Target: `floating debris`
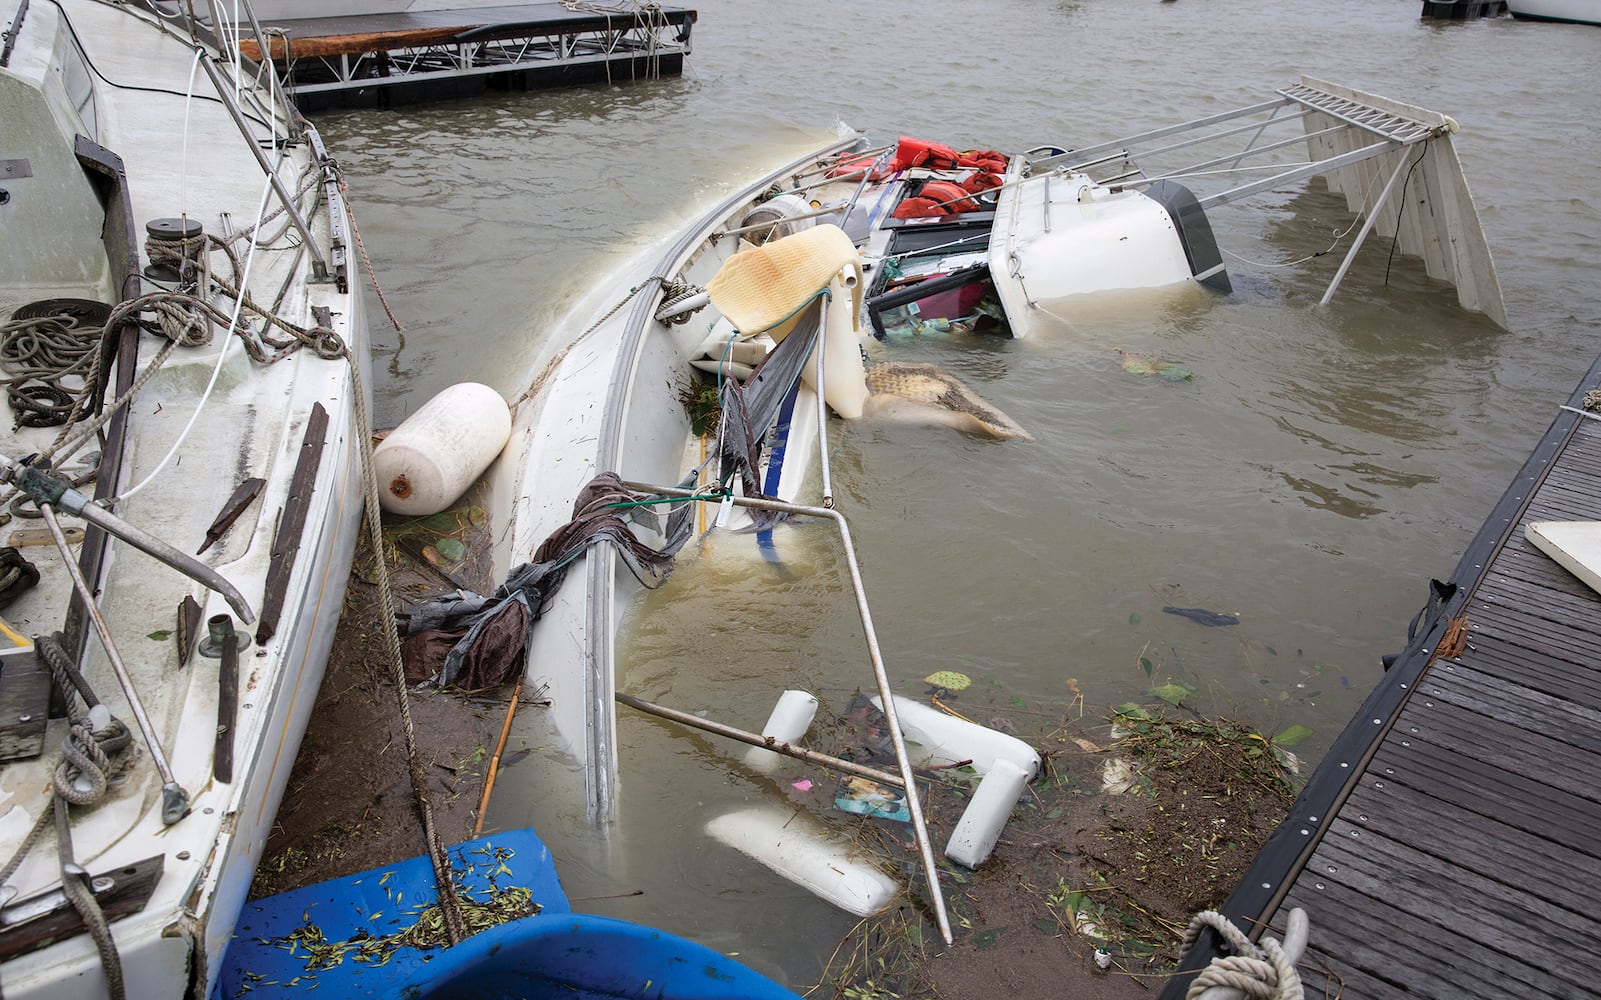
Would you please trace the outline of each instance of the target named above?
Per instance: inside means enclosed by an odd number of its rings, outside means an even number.
[[[1164,606],[1162,610],[1166,613],[1184,617],[1204,625],[1215,627],[1237,625],[1240,621],[1239,617],[1235,615],[1215,612],[1201,608],[1188,608],[1172,606]]]

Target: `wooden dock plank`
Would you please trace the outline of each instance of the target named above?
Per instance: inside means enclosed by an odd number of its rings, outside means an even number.
[[[1355,973],[1401,987],[1393,996],[1450,998],[1481,997],[1571,996],[1571,987],[1550,976],[1529,977],[1504,955],[1467,938],[1449,933],[1444,925],[1389,904],[1389,899],[1400,889],[1370,875],[1352,872],[1347,880],[1335,881],[1321,877],[1299,882],[1284,905],[1307,910],[1318,961],[1347,981]],[[1369,994],[1346,993],[1347,1000],[1368,1000]]]
[[[1395,781],[1415,787],[1425,787],[1435,796],[1465,809],[1476,811],[1499,822],[1536,834],[1572,850],[1596,854],[1601,847],[1594,836],[1598,818],[1594,805],[1589,808],[1569,802],[1558,787],[1537,782],[1508,783],[1494,766],[1422,740],[1412,739],[1404,750],[1388,744],[1374,757],[1374,767],[1389,769]]]
[[[1476,798],[1454,795],[1449,776],[1426,769],[1438,759],[1416,754],[1403,758],[1392,751],[1375,759],[1387,776],[1381,787],[1369,782],[1345,813],[1357,828],[1380,830],[1403,837],[1409,847],[1452,861],[1487,878],[1524,890],[1569,910],[1581,913],[1592,899],[1601,898],[1601,866],[1597,866],[1593,838],[1578,838],[1582,847],[1563,844],[1558,836],[1579,831],[1561,830],[1539,817],[1518,818],[1492,789]],[[1503,822],[1498,811],[1514,822]]]
[[[1570,954],[1558,962],[1530,964],[1525,960],[1555,939],[1595,941],[1601,926],[1578,915],[1409,847],[1400,841],[1357,830],[1375,842],[1356,846],[1346,842],[1355,828],[1338,821],[1314,856],[1314,869],[1335,868],[1334,874],[1320,874],[1316,884],[1347,886],[1372,899],[1382,900],[1389,911],[1410,918],[1412,933],[1396,945],[1407,950],[1406,961],[1419,961],[1411,954],[1456,955],[1466,978],[1458,980],[1466,996],[1485,996],[1483,975],[1492,970],[1528,987],[1555,996],[1570,996],[1587,982],[1588,970],[1576,969]]]

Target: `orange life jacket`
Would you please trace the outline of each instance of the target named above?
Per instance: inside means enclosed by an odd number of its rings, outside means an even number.
[[[929,141],[903,136],[899,140],[895,160],[904,168],[926,167],[932,169],[951,169],[957,166],[959,159],[958,153],[951,147]]]

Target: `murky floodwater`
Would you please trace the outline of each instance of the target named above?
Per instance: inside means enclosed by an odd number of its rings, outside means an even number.
[[[1117,302],[1029,341],[961,344],[929,338],[897,349],[952,370],[1037,435],[1034,444],[995,443],[905,427],[841,426],[834,437],[836,491],[855,528],[880,640],[899,688],[940,667],[975,677],[964,707],[1062,706],[1074,680],[1093,708],[1145,696],[1152,675],[1194,685],[1193,705],[1272,729],[1311,727],[1304,755],[1318,757],[1380,674],[1379,655],[1397,650],[1431,575],[1442,578],[1598,349],[1601,309],[1595,266],[1601,223],[1601,29],[1498,21],[1423,23],[1415,0],[1351,0],[1338,4],[980,1],[933,19],[925,3],[702,2],[694,55],[683,78],[319,118],[346,169],[363,236],[405,334],[378,328],[379,423],[393,424],[444,385],[471,378],[515,394],[534,362],[577,329],[559,318],[576,295],[754,173],[829,140],[841,122],[879,136],[921,134],[962,148],[1096,142],[1260,100],[1304,73],[1444,111],[1463,124],[1457,144],[1501,273],[1511,330],[1458,310],[1452,292],[1370,247],[1328,309],[1316,305],[1340,255],[1290,267],[1348,223],[1338,200],[1314,191],[1212,216],[1236,289],[1223,299],[1195,291]],[[539,750],[501,773],[490,821],[502,826],[533,822],[553,846],[574,897],[645,893],[579,905],[685,932],[794,984],[810,983],[849,919],[696,834],[709,816],[777,793],[725,765],[740,749],[622,712],[623,817],[610,839],[586,829],[580,806],[540,796],[552,762]],[[717,547],[688,561],[670,589],[652,596],[622,649],[625,690],[756,730],[782,687],[814,689],[835,711],[870,678],[832,544],[821,529],[792,540],[792,581]],[[1121,352],[1186,365],[1196,377],[1180,384],[1126,373]],[[1167,604],[1238,613],[1239,627],[1209,629],[1160,611]]]

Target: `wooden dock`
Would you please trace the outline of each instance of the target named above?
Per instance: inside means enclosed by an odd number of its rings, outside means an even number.
[[[1601,520],[1601,369],[1597,361],[1482,527],[1447,583],[1435,583],[1408,645],[1315,772],[1288,816],[1221,911],[1245,932],[1281,937],[1289,910],[1302,907],[1310,918],[1311,944],[1300,966],[1307,997],[1601,997],[1601,970],[1595,959],[1601,928],[1601,597],[1525,539],[1528,522]],[[1193,973],[1218,953],[1210,930],[1181,967]],[[1189,974],[1170,982],[1163,1000],[1182,999]]]
[[[304,112],[336,107],[385,107],[418,101],[471,96],[491,87],[517,89],[651,78],[681,73],[698,13],[694,10],[650,6],[631,12],[570,9],[559,2],[506,6],[261,21],[264,38],[247,29],[237,43],[243,55],[259,61],[267,54]]]

